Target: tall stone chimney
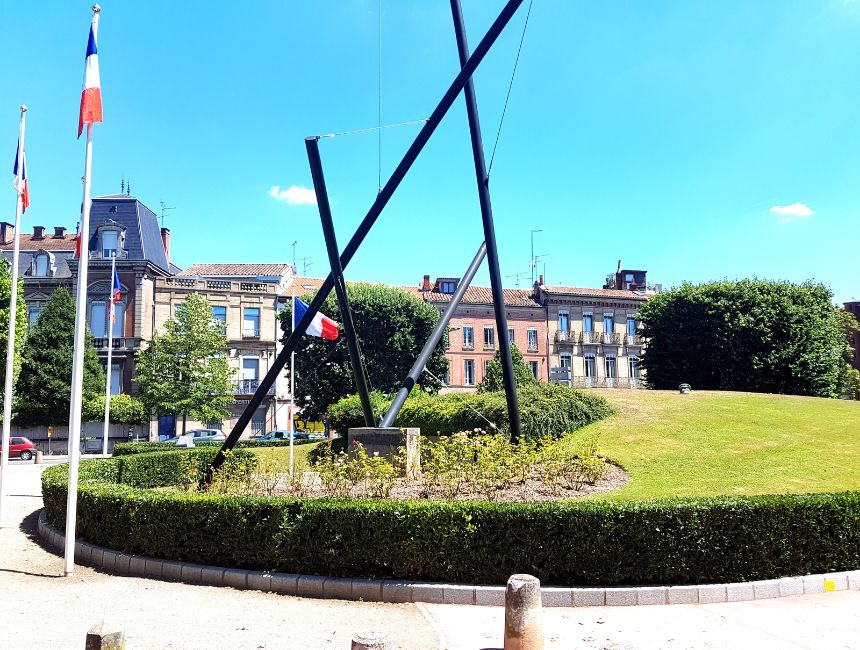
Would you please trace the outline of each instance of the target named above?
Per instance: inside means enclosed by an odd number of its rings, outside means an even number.
[[[60,226],[56,226],[55,225],[53,239],[64,239],[66,232],[67,228]]]
[[[45,226],[34,226],[33,240],[43,240],[45,232]]]
[[[425,274],[420,288],[421,291],[429,291],[432,289],[432,285],[430,281],[430,275]]]
[[[15,228],[13,224],[6,222],[0,222],[0,244],[10,244],[14,242],[15,232]]]
[[[170,263],[170,229],[162,227],[160,231],[167,260],[168,264]]]

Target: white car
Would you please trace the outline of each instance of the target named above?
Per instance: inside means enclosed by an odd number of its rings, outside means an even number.
[[[213,441],[216,442],[224,442],[226,439],[226,435],[221,431],[214,429],[195,429],[186,431],[185,436],[189,437],[194,443],[207,442]],[[181,436],[175,436],[165,440],[164,442],[175,443],[179,441]]]

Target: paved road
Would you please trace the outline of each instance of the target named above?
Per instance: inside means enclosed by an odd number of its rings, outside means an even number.
[[[71,578],[62,577],[62,559],[43,549],[34,538],[37,512],[42,506],[39,482],[41,467],[12,460],[10,514],[17,524],[0,530],[0,634],[3,648],[81,648],[87,629],[101,620],[127,632],[128,648],[316,648],[349,649],[352,633],[376,628],[386,630],[403,650],[480,650],[502,648],[504,608],[445,605],[396,605],[308,599],[109,575],[80,566]],[[742,603],[630,607],[566,608],[544,609],[547,650],[575,648],[608,650],[681,649],[860,649],[860,591],[839,592]]]

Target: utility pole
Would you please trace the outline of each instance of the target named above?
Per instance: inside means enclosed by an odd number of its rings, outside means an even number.
[[[533,286],[534,284],[535,278],[536,260],[534,252],[534,234],[542,231],[542,229],[530,230],[531,248],[531,256],[530,260],[531,274],[531,280]]]

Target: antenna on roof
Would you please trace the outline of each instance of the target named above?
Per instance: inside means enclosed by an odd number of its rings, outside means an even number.
[[[129,180],[126,187],[127,193],[126,191],[127,196],[131,196],[131,193],[130,180]]]
[[[302,275],[307,277],[307,272],[312,266],[312,257],[305,257],[298,260],[298,261],[302,262],[303,266],[303,271]]]
[[[161,217],[160,215],[161,222],[161,226],[163,229],[164,225],[165,212],[171,210],[175,209],[175,207],[170,207],[166,206],[164,200],[160,201],[161,211]]]
[[[124,177],[123,175],[121,182],[121,194],[125,194],[125,182]]]
[[[520,279],[529,275],[532,271],[526,271],[520,273],[507,275],[506,278],[510,278],[512,277],[516,278],[516,282],[515,286],[519,289],[520,283]]]

